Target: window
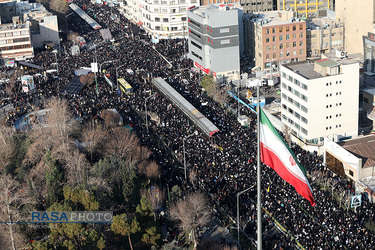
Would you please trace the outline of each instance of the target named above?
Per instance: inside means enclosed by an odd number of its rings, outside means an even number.
[[[159,17],[155,17],[155,21],[158,22],[160,22],[160,18]]]
[[[283,32],[283,27],[279,27],[279,31],[280,33]]]
[[[369,102],[368,98],[364,97],[364,101],[367,105]]]
[[[306,90],[308,89],[307,85],[306,85],[302,83],[302,88]]]
[[[292,88],[290,86],[286,87],[288,88],[288,91],[293,92]]]
[[[303,132],[306,136],[308,134],[306,129],[302,128],[301,127],[302,134]]]
[[[295,126],[297,129],[300,129],[300,125],[296,123]]]
[[[221,44],[229,44],[230,43],[230,39],[223,39],[225,40],[221,40],[220,43]]]
[[[273,53],[273,59],[276,59],[277,57],[276,53]]]
[[[168,18],[163,18],[163,22],[168,22]]]
[[[294,101],[295,106],[299,108],[300,108],[300,104],[296,101]]]
[[[186,21],[186,17],[181,17],[181,21]]]
[[[308,99],[305,95],[301,94],[301,98],[305,101],[307,102]]]
[[[283,44],[281,43],[280,42],[279,49],[283,49]]]
[[[286,88],[286,84],[284,83],[282,83],[282,86],[285,90]]]
[[[296,29],[296,25],[293,25],[293,31],[297,30]]]
[[[290,47],[288,42],[287,44],[286,42],[286,48],[289,48]]]
[[[276,50],[277,48],[276,44],[273,45],[273,50]]]
[[[286,40],[289,40],[290,39],[290,35],[288,33],[286,36]]]
[[[294,114],[296,118],[300,119],[300,114],[296,112]]]
[[[293,50],[293,54],[294,56],[297,55],[297,51],[295,50]]]
[[[202,50],[202,46],[201,46],[198,44],[191,40],[191,44],[201,50]]]
[[[294,90],[294,94],[299,97],[300,97],[300,93],[296,90]]]
[[[223,28],[225,29],[220,29],[220,33],[226,33],[230,32],[230,29],[228,28]]]
[[[295,79],[294,78],[294,83],[299,86],[300,86],[300,81]]]
[[[286,54],[287,57],[291,56],[290,55],[290,51],[287,51]]]
[[[201,36],[197,33],[191,30],[189,30],[191,34],[192,34],[198,37],[199,38],[201,38]]]
[[[302,46],[303,46],[303,41],[300,41],[299,45]]]
[[[285,95],[283,92],[282,97],[283,99],[287,99],[286,93]]]
[[[287,98],[289,102],[293,103],[293,99],[290,97]]]
[[[285,78],[287,78],[287,76],[285,72],[282,72],[282,76]]]
[[[283,52],[280,52],[280,58],[283,57]]]
[[[289,81],[293,82],[293,79],[290,75],[289,77]]]
[[[272,33],[275,33],[276,31],[276,29],[274,28],[272,28]]]
[[[270,55],[268,54],[266,54],[266,60],[269,60],[270,59]]]
[[[266,38],[266,43],[269,43],[269,37]]]
[[[301,23],[299,26],[299,30],[302,30],[303,29],[303,25]]]
[[[349,170],[349,175],[351,175],[353,177],[354,176],[354,172],[351,170]]]
[[[270,49],[271,49],[269,45],[266,45],[266,51],[270,51]]]
[[[300,36],[300,38],[303,38],[303,33],[301,31]]]
[[[293,34],[293,39],[296,39],[297,35],[298,34]]]
[[[305,112],[306,114],[308,111],[308,110],[305,106],[301,105],[301,110]]]
[[[308,120],[304,117],[302,115],[301,119],[303,123],[304,122],[306,125],[308,122]]]
[[[283,39],[283,35],[280,35],[279,37],[279,41],[282,41]]]
[[[269,30],[268,27],[265,31],[266,34],[269,34]]]
[[[289,113],[293,114],[295,112],[290,108],[288,108]]]
[[[191,51],[192,55],[200,59],[201,61],[202,59],[202,57],[197,54],[196,53],[192,51],[192,53]]]
[[[273,42],[277,41],[276,40],[276,36],[273,36],[272,39]]]
[[[293,47],[296,47],[296,42],[293,42]]]
[[[300,55],[302,55],[304,50],[302,49],[300,49]]]
[[[201,26],[199,23],[191,19],[189,19],[189,22],[194,25],[200,28]]]

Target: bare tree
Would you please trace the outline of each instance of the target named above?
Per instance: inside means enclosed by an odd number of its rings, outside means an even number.
[[[65,170],[67,174],[67,181],[70,186],[74,187],[78,185],[82,184],[86,181],[88,170],[90,166],[90,164],[88,163],[84,154],[80,153],[78,149],[74,149],[70,154],[66,154],[64,161],[65,161]]]
[[[82,141],[86,143],[86,145],[85,149],[90,155],[90,159],[92,160],[93,153],[95,153],[101,146],[104,141],[106,134],[106,133],[103,128],[99,125],[92,123],[91,123],[83,129],[82,134]]]
[[[194,246],[195,249],[198,243],[196,238],[195,233],[197,229],[206,225],[210,222],[211,218],[211,213],[208,202],[204,194],[200,192],[196,192],[188,195],[185,200],[181,200],[171,206],[170,211],[170,218],[173,220],[179,221],[181,227],[187,232],[191,232]]]
[[[43,161],[41,161],[31,169],[28,175],[28,179],[29,187],[33,195],[32,195],[36,202],[40,203],[40,202],[46,194],[47,196],[46,177],[46,171],[48,167]]]
[[[155,162],[154,161],[147,163],[138,165],[140,173],[145,175],[148,179],[156,179],[159,177],[160,173],[160,166]]]
[[[79,34],[76,32],[71,33],[69,34],[67,39],[70,41],[74,42],[74,40],[75,42],[78,36],[79,38]]]
[[[136,135],[132,134],[125,128],[121,127],[114,128],[112,133],[109,137],[106,146],[106,154],[109,155],[116,155],[122,159],[126,157],[132,156],[132,155],[135,151],[138,145],[138,139]]]
[[[11,140],[11,138],[14,134],[14,129],[1,125],[0,128],[0,170],[4,170],[2,169],[10,162],[12,154],[13,154],[14,150],[14,144]]]
[[[105,126],[106,128],[117,127],[120,122],[121,117],[120,116],[118,113],[114,112],[111,110],[103,110],[101,113],[100,117],[105,121]]]
[[[30,202],[30,200],[22,185],[19,182],[9,175],[3,174],[0,178],[0,207],[2,211],[8,218],[9,222],[16,221],[19,214],[16,212],[19,211],[21,206]],[[14,250],[16,249],[15,242],[15,233],[13,229],[13,223],[9,223],[9,233],[12,245],[12,249]]]

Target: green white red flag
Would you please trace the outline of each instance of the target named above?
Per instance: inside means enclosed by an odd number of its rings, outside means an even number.
[[[307,179],[304,167],[299,163],[294,154],[272,124],[262,109],[260,107],[260,120],[259,124],[260,142],[261,161],[268,166],[275,170],[279,176],[294,187],[298,193],[308,200],[309,200],[312,206],[316,204],[313,197],[311,188]]]

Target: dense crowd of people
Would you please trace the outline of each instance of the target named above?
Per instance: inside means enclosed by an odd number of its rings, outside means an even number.
[[[98,31],[94,30],[75,14],[68,18],[69,29],[85,37],[88,44],[79,55],[73,56],[64,50],[58,57],[58,71],[55,77],[47,75],[35,77],[36,92],[22,93],[20,82],[16,83],[11,93],[6,92],[4,88],[0,88],[1,97],[9,99],[16,111],[8,114],[8,124],[13,125],[15,120],[35,107],[43,108],[44,100],[54,96],[67,99],[73,116],[88,119],[98,116],[103,109],[116,108],[123,118],[125,124],[131,124],[143,144],[148,146],[152,152],[152,156],[161,166],[163,184],[170,186],[179,185],[185,192],[199,187],[203,189],[213,198],[215,206],[223,209],[229,217],[236,218],[236,194],[252,186],[252,189],[241,196],[241,221],[248,234],[256,238],[256,211],[254,202],[256,198],[256,114],[242,106],[240,112],[248,116],[252,123],[247,127],[241,126],[237,120],[237,116],[221,106],[203,91],[199,83],[200,74],[192,71],[192,61],[184,58],[184,46],[187,46],[182,39],[162,40],[157,44],[153,44],[140,28],[122,16],[116,9],[103,5],[97,5],[85,0],[73,1],[94,17],[103,28],[108,28],[114,37],[115,43],[104,42]],[[317,205],[313,207],[296,192],[293,187],[286,183],[272,170],[263,165],[262,178],[262,203],[264,210],[263,230],[267,231],[273,224],[270,214],[289,231],[290,235],[264,240],[265,249],[277,248],[292,249],[297,241],[308,249],[370,249],[375,246],[374,235],[363,226],[374,217],[374,205],[365,201],[356,212],[343,210],[329,192],[321,189],[315,183],[311,183]],[[189,169],[194,170],[197,175],[196,183],[185,180],[184,174],[177,166],[182,157],[182,145],[184,137],[193,134],[197,129],[191,121],[165,98],[156,92],[146,74],[164,79],[221,130],[208,139],[201,133],[186,140],[186,157]],[[119,96],[117,92],[103,80],[101,71],[98,75],[98,93],[93,85],[84,87],[79,93],[68,95],[62,92],[74,75],[75,70],[81,67],[89,67],[95,60],[113,79],[124,78],[133,86],[133,94]],[[322,164],[322,157],[304,150],[292,142],[292,149],[307,171],[314,170],[314,174],[327,171]],[[38,51],[32,62],[48,70],[56,59],[54,54],[49,51]],[[153,115],[156,119],[149,120],[149,134],[147,134],[144,120],[145,112],[145,98],[157,93],[154,97],[148,99],[147,103],[149,118]],[[345,188],[349,188],[347,183],[336,176],[331,177]],[[119,18],[117,23],[110,18],[110,13],[116,13]],[[65,41],[62,47],[69,48],[73,42]],[[159,53],[165,56],[169,62],[162,58]],[[0,70],[9,71],[8,67]],[[270,212],[266,217],[265,211]]]

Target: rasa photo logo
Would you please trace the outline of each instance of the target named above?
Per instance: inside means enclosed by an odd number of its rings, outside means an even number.
[[[36,211],[31,213],[31,221],[28,223],[112,223],[113,217],[113,211]]]

